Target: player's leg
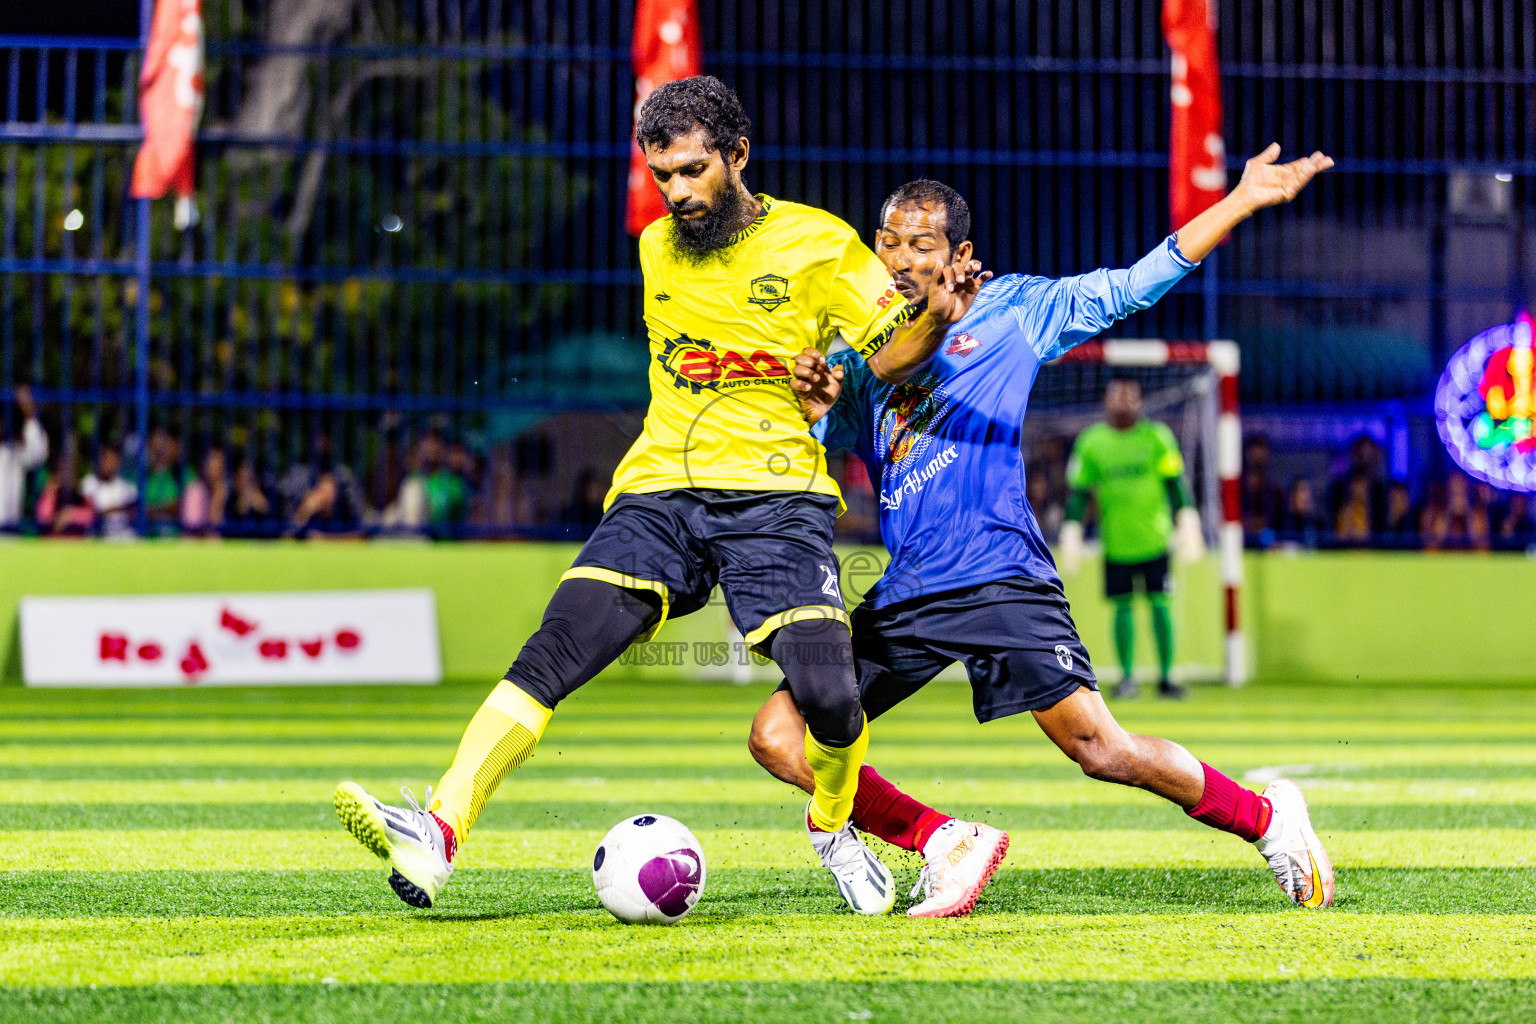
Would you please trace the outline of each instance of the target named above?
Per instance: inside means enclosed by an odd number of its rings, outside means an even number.
[[[1267,860],[1281,887],[1294,902],[1307,907],[1327,906],[1333,896],[1333,875],[1329,857],[1314,833],[1301,791],[1288,780],[1278,780],[1258,795],[1196,758],[1182,746],[1170,740],[1127,732],[1114,718],[1097,691],[1084,686],[1050,706],[1033,712],[1042,729],[1089,777],[1148,790],[1179,805],[1191,818],[1251,842]]]
[[[1106,558],[1104,562],[1104,576],[1105,596],[1113,606],[1113,634],[1118,663],[1121,670],[1121,679],[1114,692],[1116,697],[1129,698],[1136,696],[1138,689],[1135,673],[1135,619],[1134,598],[1135,565],[1115,562]]]
[[[1170,599],[1171,589],[1170,560],[1166,554],[1148,563],[1144,571],[1145,589],[1149,600],[1153,630],[1159,663],[1159,694],[1164,697],[1177,699],[1186,696],[1185,690],[1173,682],[1171,675],[1174,658],[1174,628]]]
[[[502,779],[532,754],[557,703],[619,656],[633,642],[655,632],[671,609],[682,615],[696,607],[709,586],[690,569],[698,560],[685,530],[662,501],[625,498],[611,508],[555,591],[538,630],[525,644],[515,662],[469,723],[450,767],[422,809],[407,792],[411,808],[395,808],[374,798],[354,782],[343,783],[334,794],[338,816],[354,837],[391,865],[390,883],[402,900],[415,906],[429,907],[449,877],[453,856]]]

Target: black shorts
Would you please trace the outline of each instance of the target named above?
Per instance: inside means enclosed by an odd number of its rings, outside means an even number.
[[[753,651],[767,655],[767,641],[780,626],[808,619],[834,620],[846,629],[848,620],[838,581],[838,562],[831,546],[838,501],[834,496],[798,491],[768,492],[680,489],[646,494],[622,494],[613,502],[563,578],[588,578],[658,594],[662,605],[660,619],[639,641],[651,639],[669,617],[681,617],[704,606],[717,583],[722,588],[731,617]]]
[[[958,660],[964,664],[972,686],[974,712],[979,722],[1050,707],[1082,687],[1099,688],[1085,648],[1076,631],[1060,584],[1022,576],[996,582],[914,598],[877,609],[862,604],[852,612],[853,649],[864,711],[871,721],[917,692],[945,668]]]
[[[1112,598],[1135,594],[1137,579],[1141,582],[1141,590],[1148,594],[1169,592],[1170,575],[1169,570],[1169,558],[1166,553],[1153,559],[1134,563],[1123,563],[1104,560],[1105,584],[1105,597]]]

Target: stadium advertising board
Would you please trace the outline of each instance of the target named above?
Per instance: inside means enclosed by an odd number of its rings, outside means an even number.
[[[86,597],[26,597],[19,603],[23,679],[27,686],[166,686],[170,685],[368,683],[437,683],[442,677],[434,593],[429,590],[372,590],[327,592]]]
[[[1536,354],[1533,350],[1533,319],[1529,313],[1522,313],[1516,322],[1484,330],[1455,353],[1443,373],[1436,392],[1436,414],[1440,437],[1456,463],[1472,476],[1505,490],[1536,491]]]

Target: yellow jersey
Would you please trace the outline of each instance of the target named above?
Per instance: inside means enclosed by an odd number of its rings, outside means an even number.
[[[836,334],[867,359],[913,311],[893,286],[885,266],[845,222],[819,209],[760,195],[762,213],[713,258],[698,262],[677,259],[669,250],[670,218],[654,221],[640,237],[640,260],[645,281],[644,316],[649,339],[651,400],[642,432],[617,469],[605,506],[621,495],[684,488],[760,491],[812,491],[841,498],[836,482],[827,474],[823,447],[811,436],[790,382],[794,357],[805,347],[826,348]]]

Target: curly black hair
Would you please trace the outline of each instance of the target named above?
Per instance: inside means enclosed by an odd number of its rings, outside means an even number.
[[[713,76],[702,75],[669,82],[657,87],[642,105],[636,127],[636,139],[643,148],[666,148],[679,138],[702,128],[708,147],[726,156],[736,153],[740,138],[750,136],[751,125],[735,92]]]
[[[943,211],[945,233],[952,253],[963,242],[967,240],[971,226],[970,210],[964,198],[953,188],[935,180],[927,179],[918,179],[900,186],[886,199],[881,209],[881,219],[882,225],[891,208],[912,205],[922,207],[931,205]]]

